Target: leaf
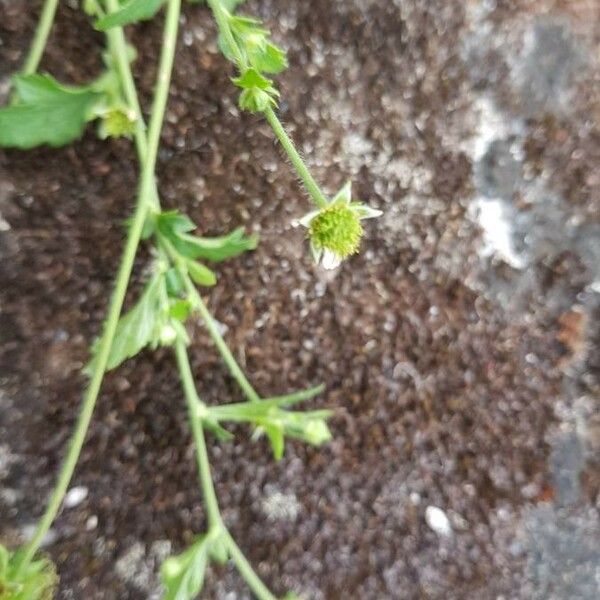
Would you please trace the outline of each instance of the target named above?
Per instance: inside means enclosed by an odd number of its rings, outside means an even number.
[[[144,20],[149,20],[158,12],[165,0],[128,0],[122,6],[120,10],[110,13],[99,19],[95,23],[95,28],[102,31],[115,27],[122,26]]]
[[[193,281],[199,285],[206,286],[214,286],[216,283],[216,276],[213,271],[212,271],[200,263],[193,261],[188,261],[187,264],[188,272]]]
[[[235,85],[241,88],[246,89],[257,88],[263,90],[267,90],[271,87],[273,82],[269,79],[263,76],[254,68],[248,68],[239,78],[233,78],[232,80]]]
[[[93,108],[104,96],[89,86],[74,87],[62,85],[49,75],[35,75],[15,76],[13,80],[18,101],[16,104],[0,109],[0,146],[26,149],[45,144],[55,147],[64,145],[80,137],[84,131],[86,123],[94,118]]]
[[[23,571],[19,570],[21,555],[21,551],[11,553],[7,549],[0,545],[3,565],[0,565],[0,599],[5,600],[50,600],[54,595],[58,580],[54,564],[46,557],[40,558],[29,563]]]
[[[123,315],[118,322],[107,364],[107,370],[114,369],[127,359],[134,356],[148,345],[157,341],[157,331],[161,314],[159,305],[160,297],[160,286],[165,284],[163,275],[155,275],[146,286],[140,298],[133,308]],[[86,369],[90,373],[96,359],[99,343],[97,341],[92,348],[93,357]]]
[[[276,460],[280,460],[283,456],[285,443],[283,426],[277,423],[268,422],[262,425],[262,428],[265,432],[269,440]]]
[[[259,71],[274,74],[279,73],[288,67],[288,62],[286,52],[271,42],[267,42],[264,46],[253,51],[248,50],[249,59],[252,65]]]
[[[161,565],[161,580],[166,590],[162,600],[194,600],[201,591],[209,556],[209,544],[206,536],[202,536],[189,548],[181,554],[167,558]]]
[[[193,260],[201,258],[214,262],[218,262],[238,255],[246,251],[255,249],[258,241],[257,236],[245,237],[243,228],[239,228],[224,236],[216,237],[201,237],[192,235],[188,232],[195,230],[195,224],[186,216],[181,214],[177,211],[169,211],[160,214],[157,218],[157,227],[159,231],[173,246],[181,256]],[[195,274],[200,275],[197,269]]]

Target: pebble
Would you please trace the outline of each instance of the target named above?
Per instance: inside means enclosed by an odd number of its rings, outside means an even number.
[[[451,524],[449,519],[443,510],[434,506],[428,506],[425,511],[425,520],[428,526],[438,535],[442,537],[450,537],[453,533]]]
[[[88,494],[88,488],[83,486],[78,486],[69,490],[66,495],[64,501],[64,508],[75,508],[80,504],[87,498]]]

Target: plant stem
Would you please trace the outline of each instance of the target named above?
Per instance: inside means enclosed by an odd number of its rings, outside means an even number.
[[[328,202],[326,198],[299,154],[287,132],[271,107],[267,107],[263,112],[267,120],[284,149],[313,201],[320,208],[327,206]],[[216,20],[219,31],[226,41],[240,72],[244,72],[248,67],[246,58],[235,39],[229,23],[229,14],[219,0],[207,0]]]
[[[226,531],[226,537],[229,551],[232,559],[241,575],[255,595],[258,600],[277,600],[275,596],[271,593],[256,573],[230,534]]]
[[[41,542],[48,531],[59,510],[71,479],[81,451],[102,383],[117,325],[122,308],[147,212],[153,201],[154,173],[159,141],[167,99],[174,57],[181,0],[169,0],[156,88],[148,137],[148,149],[142,172],[135,211],[129,231],[111,299],[90,382],[85,394],[79,415],[66,456],[59,473],[58,479],[45,512],[38,524],[35,534],[25,548],[17,572],[22,573],[40,547]]]
[[[43,7],[29,51],[22,69],[22,74],[28,75],[36,72],[45,48],[49,34],[53,24],[58,4],[58,0],[45,0]]]
[[[199,475],[210,528],[223,525],[211,475],[209,462],[204,433],[201,421],[198,417],[198,408],[204,406],[197,393],[186,347],[184,342],[178,339],[175,345],[176,358],[188,409],[189,420],[195,444]]]
[[[117,68],[121,87],[126,100],[130,108],[134,111],[136,116],[135,141],[139,160],[142,165],[146,159],[147,145],[146,128],[135,84],[129,62],[127,44],[122,27],[115,27],[107,30],[106,35],[111,56]],[[120,8],[119,0],[106,0],[106,6],[109,12],[114,12]]]
[[[185,344],[182,340],[178,339],[175,344],[176,358],[188,409],[189,420],[196,448],[197,460],[200,481],[208,518],[209,530],[216,527],[221,528],[224,534],[231,557],[243,578],[259,600],[276,600],[275,596],[271,593],[256,573],[223,524],[212,479],[205,438],[201,421],[198,417],[198,408],[204,408],[205,406],[198,396],[193,377]]]
[[[223,6],[220,0],[206,0],[214,15],[220,32],[224,37],[227,44],[233,54],[235,61],[241,72],[248,67],[246,59],[237,42],[234,36],[229,23],[229,13]]]
[[[265,117],[276,135],[305,186],[315,204],[321,208],[327,206],[328,202],[309,170],[300,156],[293,143],[279,119],[271,107],[267,107],[264,112]]]
[[[260,396],[253,387],[238,364],[223,338],[215,321],[195,286],[190,282],[188,277],[185,277],[187,291],[192,296],[194,304],[201,316],[214,343],[221,355],[232,376],[236,381],[248,399],[253,402],[260,401]]]

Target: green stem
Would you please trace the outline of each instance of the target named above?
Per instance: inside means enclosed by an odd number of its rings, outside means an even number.
[[[38,22],[32,43],[22,69],[24,75],[35,73],[38,67],[46,45],[49,34],[53,24],[58,4],[58,0],[45,0],[40,18]]]
[[[186,287],[188,292],[192,297],[194,305],[200,314],[214,343],[221,355],[232,376],[236,381],[248,399],[253,402],[260,401],[260,397],[247,378],[231,352],[223,338],[215,321],[199,293],[186,276]]]
[[[226,538],[230,555],[239,572],[250,588],[258,600],[277,600],[275,596],[268,589],[256,573],[246,558],[242,551],[228,532],[226,532]]]
[[[135,141],[139,160],[142,165],[145,162],[147,150],[146,128],[140,104],[134,79],[131,70],[129,60],[129,54],[126,41],[122,27],[115,27],[107,30],[106,35],[111,56],[117,68],[121,87],[126,100],[129,106],[134,112],[136,116]],[[120,9],[119,0],[106,0],[106,5],[109,12],[114,12]]]
[[[210,528],[221,526],[222,522],[212,479],[205,438],[201,421],[198,414],[205,406],[197,394],[185,343],[181,340],[176,341],[175,350],[179,372],[183,387],[187,405],[190,425],[195,443],[199,475]]]
[[[221,0],[206,0],[215,17],[219,31],[223,35],[228,46],[233,54],[234,59],[240,71],[244,71],[247,67],[247,61],[234,36],[229,23],[229,12],[225,9],[221,3]]]
[[[263,111],[266,119],[283,147],[314,203],[321,208],[327,206],[328,202],[294,145],[272,108],[269,107]],[[219,31],[226,41],[240,72],[244,72],[248,67],[247,61],[234,36],[229,23],[229,13],[222,5],[220,0],[207,0],[216,20]]]
[[[156,88],[148,136],[148,146],[147,159],[144,163],[135,211],[129,231],[111,299],[90,382],[85,394],[80,412],[65,459],[61,467],[56,484],[45,512],[38,524],[35,534],[25,548],[18,569],[21,574],[38,550],[44,537],[48,531],[58,512],[70,482],[82,448],[102,383],[117,325],[122,308],[147,212],[153,201],[154,173],[159,142],[167,99],[175,51],[181,0],[169,0]]]
[[[203,427],[199,415],[206,407],[199,397],[196,389],[185,343],[179,338],[175,344],[176,358],[188,409],[189,419],[196,448],[197,460],[200,481],[207,514],[209,529],[219,528],[223,531],[231,557],[243,578],[254,593],[258,600],[276,600],[275,596],[271,593],[256,573],[223,524],[212,479]]]
[[[328,202],[320,188],[312,176],[309,170],[300,156],[293,143],[279,119],[271,107],[268,107],[264,112],[265,117],[281,144],[305,186],[313,201],[318,207],[323,208],[327,206]]]

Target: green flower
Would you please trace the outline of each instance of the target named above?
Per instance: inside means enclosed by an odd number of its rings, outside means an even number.
[[[99,128],[99,134],[100,138],[105,139],[109,137],[130,137],[134,132],[136,119],[131,110],[124,108],[114,107],[101,114],[101,120]]]
[[[299,223],[308,229],[311,251],[315,261],[327,269],[335,269],[347,257],[358,252],[364,231],[361,222],[363,220],[380,216],[382,212],[367,206],[359,202],[351,202],[351,183],[347,182],[328,204],[324,207],[309,213],[299,220]]]

